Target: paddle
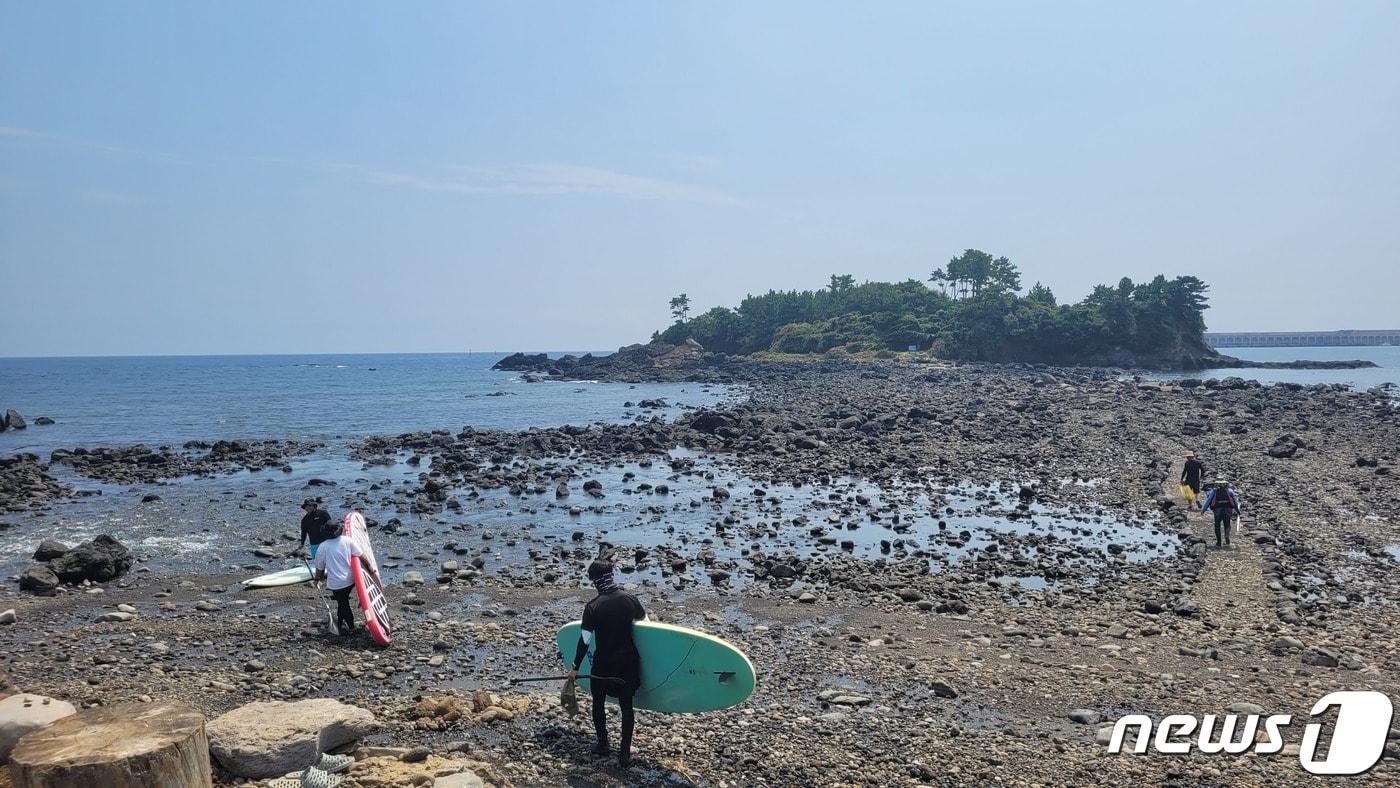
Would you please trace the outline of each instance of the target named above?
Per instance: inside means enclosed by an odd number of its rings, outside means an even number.
[[[530,677],[507,680],[508,684],[512,685],[520,683],[567,680],[569,675],[559,675],[557,676],[552,676]],[[619,678],[591,675],[581,675],[576,678],[580,678],[601,681],[622,683],[623,679]]]
[[[314,595],[322,602],[327,614],[327,619],[329,632],[333,634],[339,634],[339,627],[337,623],[335,615],[331,610],[329,605],[324,595],[318,593]],[[308,562],[303,561],[312,575],[311,585],[313,589],[313,594],[316,586],[315,575],[315,571]]]

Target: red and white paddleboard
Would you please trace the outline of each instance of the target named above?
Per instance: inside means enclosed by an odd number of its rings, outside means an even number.
[[[376,577],[365,571],[358,560],[353,560],[350,567],[358,598],[366,620],[366,626],[374,642],[381,647],[386,647],[391,643],[392,628],[387,601],[382,587]],[[377,573],[379,569],[370,543],[365,520],[359,512],[350,512],[344,519],[343,534],[351,538]]]

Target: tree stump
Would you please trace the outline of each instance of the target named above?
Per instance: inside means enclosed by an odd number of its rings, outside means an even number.
[[[203,715],[193,708],[176,703],[148,704],[140,703],[90,709],[68,717],[24,736],[11,754],[10,776],[14,788],[65,788],[72,786],[115,788],[212,788],[212,777]]]

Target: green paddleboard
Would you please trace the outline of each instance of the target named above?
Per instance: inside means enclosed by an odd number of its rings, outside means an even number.
[[[636,708],[668,713],[694,713],[718,710],[737,705],[749,697],[754,690],[756,678],[752,663],[738,648],[720,639],[693,629],[656,622],[638,621],[633,626],[633,637],[641,658],[641,686],[634,698]],[[582,622],[576,621],[565,625],[558,632],[556,640],[566,670],[572,667]],[[580,669],[579,685],[586,691],[591,691],[587,676],[591,670],[593,653],[591,648]]]

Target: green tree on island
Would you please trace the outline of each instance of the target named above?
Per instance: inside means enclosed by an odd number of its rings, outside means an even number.
[[[1078,304],[1060,304],[1049,288],[1038,282],[1022,296],[1020,270],[1008,259],[970,248],[930,275],[934,289],[919,281],[855,283],[853,276],[832,274],[826,289],[777,291],[745,297],[736,308],[717,307],[688,320],[689,299],[685,295],[671,301],[676,323],[652,339],[676,344],[691,338],[710,351],[741,354],[764,352],[786,353],[871,352],[902,351],[911,346],[951,359],[1061,363],[1159,364],[1173,366],[1212,354],[1202,339],[1207,286],[1194,276],[1158,277],[1141,285],[1124,278],[1116,286],[1100,285]]]
[[[979,295],[986,289],[997,289],[1009,292],[1019,291],[1020,285],[1019,272],[1006,256],[994,258],[989,254],[977,249],[966,249],[963,254],[950,260],[946,268],[935,269],[929,280],[940,283],[948,282],[956,299]]]
[[[672,298],[669,303],[669,307],[672,314],[678,322],[684,323],[686,321],[690,307],[690,300],[687,294],[682,293],[678,296]]]

